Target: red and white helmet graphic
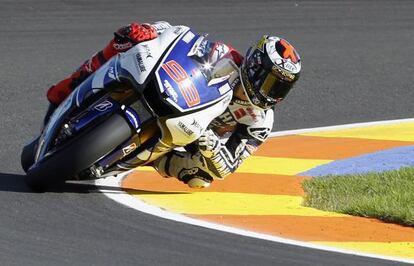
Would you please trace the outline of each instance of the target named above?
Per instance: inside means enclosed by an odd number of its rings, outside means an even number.
[[[257,107],[264,109],[268,109],[284,99],[299,77],[301,69],[301,59],[295,48],[287,40],[274,36],[269,36],[265,35],[254,45],[248,50],[240,70],[240,73],[243,87],[251,103]]]

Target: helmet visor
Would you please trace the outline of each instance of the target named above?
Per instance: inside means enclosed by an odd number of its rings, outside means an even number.
[[[263,109],[268,109],[273,107],[277,103],[283,100],[291,89],[293,84],[289,82],[283,80],[271,71],[269,71],[257,65],[253,68],[243,68],[242,73],[242,80],[247,94],[252,103],[257,106]]]

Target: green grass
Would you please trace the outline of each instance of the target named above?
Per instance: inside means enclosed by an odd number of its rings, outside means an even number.
[[[331,176],[320,177],[304,181],[303,186],[306,194],[304,204],[310,207],[358,216],[378,218],[384,221],[406,225],[414,226],[414,168],[402,168],[398,170],[379,173],[373,173],[353,175]]]

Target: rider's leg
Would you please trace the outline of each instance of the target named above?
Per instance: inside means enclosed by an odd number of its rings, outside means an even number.
[[[50,88],[47,93],[47,97],[50,102],[58,105],[83,81],[116,54],[127,51],[129,49],[134,45],[140,42],[150,40],[155,38],[158,36],[155,28],[148,24],[140,24],[135,22],[122,27],[115,32],[115,36],[109,42],[101,51],[95,53],[92,57],[87,60],[70,76]]]

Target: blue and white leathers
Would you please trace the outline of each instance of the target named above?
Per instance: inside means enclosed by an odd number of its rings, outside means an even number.
[[[175,177],[186,183],[190,186],[201,187],[205,186],[214,179],[221,179],[235,171],[243,161],[253,153],[267,138],[273,126],[273,110],[264,110],[253,107],[250,102],[241,100],[236,97],[232,97],[227,107],[223,113],[219,115],[209,124],[208,128],[214,131],[219,139],[221,147],[215,151],[214,157],[206,158],[199,152],[197,147],[188,147],[186,151],[173,151],[155,161],[154,165],[161,175]],[[210,68],[209,74],[210,84],[223,80],[227,80],[233,90],[240,85],[239,69],[228,52],[230,50],[225,44],[208,41],[204,36],[199,36],[192,49],[190,55],[196,58],[206,66]],[[198,180],[194,185],[193,180]],[[164,82],[168,85],[169,82]]]

